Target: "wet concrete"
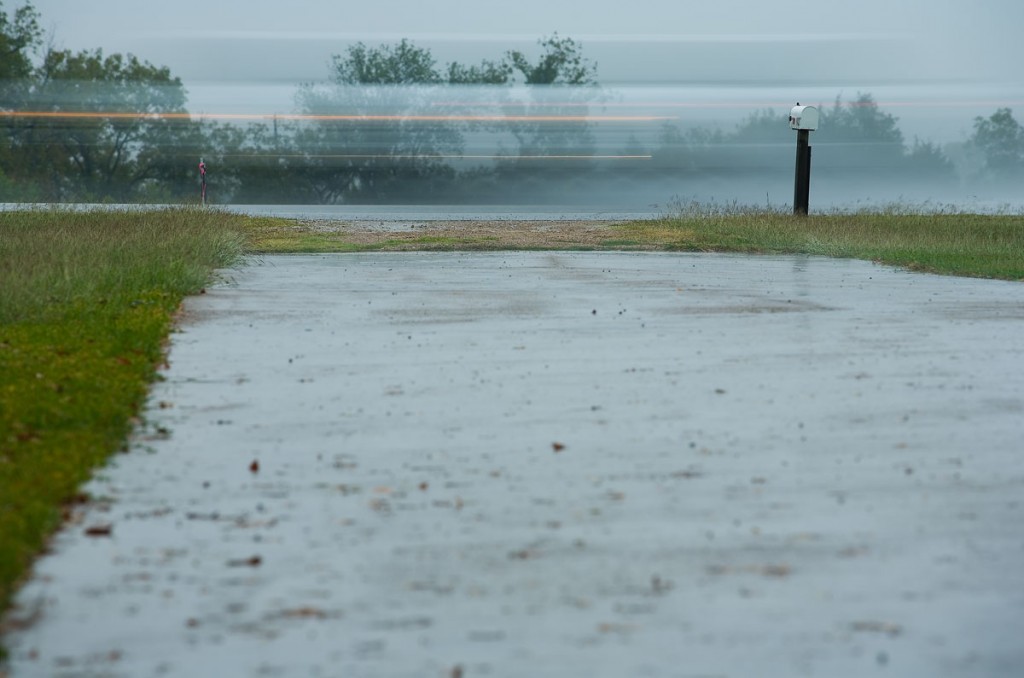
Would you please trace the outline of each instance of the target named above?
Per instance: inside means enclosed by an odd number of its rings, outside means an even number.
[[[96,498],[58,538],[19,597],[13,621],[26,622],[6,635],[12,676],[931,676],[1011,676],[1024,667],[1024,415],[1024,295],[1020,284],[911,274],[862,262],[795,257],[594,253],[402,254],[266,257],[189,302],[162,381],[154,389],[144,432],[87,487]]]

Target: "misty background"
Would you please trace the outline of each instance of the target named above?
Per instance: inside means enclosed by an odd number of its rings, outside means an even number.
[[[702,5],[654,0],[619,3],[597,0],[580,9],[527,0],[509,8],[452,0],[424,4],[395,0],[359,5],[321,0],[193,2],[35,0],[39,39],[31,56],[36,82],[3,97],[3,110],[120,112],[143,104],[101,68],[110,55],[134,55],[150,70],[150,112],[189,113],[185,118],[142,121],[135,130],[114,130],[125,118],[6,118],[14,148],[54,157],[49,176],[0,158],[0,200],[175,201],[197,196],[197,159],[205,157],[213,202],[421,203],[598,203],[638,208],[675,201],[729,201],[777,208],[791,202],[795,137],[785,118],[795,102],[823,106],[823,126],[813,134],[812,206],[922,202],[969,205],[1020,204],[1024,160],[1024,133],[1017,122],[1024,107],[1023,46],[1016,33],[1024,23],[1024,4],[1003,0],[974,3],[865,0],[853,3],[733,0]],[[538,66],[552,55],[551,39],[571,42],[570,56],[590,68],[584,82],[568,83],[562,72],[549,83],[528,83],[527,68],[514,68],[506,82],[449,82],[446,71],[453,63],[469,70],[522,55],[520,66]],[[337,70],[359,45],[383,61],[403,43],[433,63],[437,82],[346,81]],[[105,178],[87,169],[121,134],[123,164]],[[92,79],[90,102],[70,100],[83,78]],[[70,57],[41,76],[47,53],[64,52]],[[103,49],[96,69],[73,57]],[[24,2],[0,4],[10,17]]]

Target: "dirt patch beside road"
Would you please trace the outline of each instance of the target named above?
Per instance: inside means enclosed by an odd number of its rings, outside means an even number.
[[[443,249],[458,243],[460,249],[599,249],[613,245],[621,249],[616,227],[625,222],[617,221],[467,221],[461,220],[390,222],[364,221],[316,221],[296,221],[296,228],[321,236],[334,237],[351,245],[392,250],[436,248]]]

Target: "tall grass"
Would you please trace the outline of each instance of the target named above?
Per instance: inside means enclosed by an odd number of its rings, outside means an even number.
[[[4,606],[48,534],[60,523],[62,506],[73,500],[92,470],[123,445],[155,374],[173,317],[183,296],[201,290],[215,268],[232,265],[244,251],[246,241],[241,226],[246,218],[209,211],[181,209],[155,212],[88,213],[53,210],[0,212],[0,610]]]
[[[78,301],[108,298],[111,302],[119,296],[157,288],[169,293],[185,294],[196,290],[206,282],[211,267],[228,264],[241,253],[244,242],[239,226],[245,218],[209,211],[182,209],[144,213],[124,212],[107,213],[42,210],[0,213],[0,323],[46,316]]]
[[[798,216],[767,211],[722,211],[702,212],[686,211],[658,220],[627,225],[620,228],[620,235],[645,248],[696,251],[724,251],[758,253],[793,253],[867,259],[914,270],[956,275],[1024,280],[1024,214],[985,215],[951,212],[914,213],[900,208],[877,212],[838,213]]]

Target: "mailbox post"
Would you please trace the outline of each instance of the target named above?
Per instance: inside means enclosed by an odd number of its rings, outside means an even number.
[[[792,108],[789,118],[791,129],[798,130],[797,141],[794,196],[793,207],[794,214],[807,214],[809,207],[809,191],[811,160],[811,147],[809,143],[809,132],[817,129],[819,122],[819,113],[817,108],[813,106],[802,106],[798,103]]]

